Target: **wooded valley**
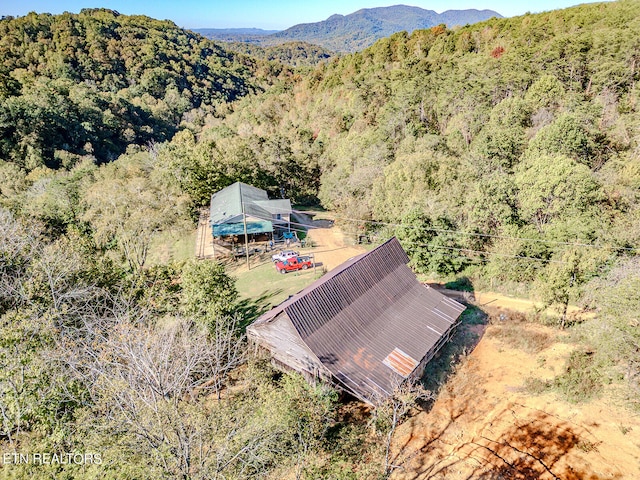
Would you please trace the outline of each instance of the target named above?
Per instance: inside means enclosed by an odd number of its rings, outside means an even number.
[[[148,252],[160,234],[194,230],[199,209],[207,205],[213,193],[239,180],[300,205],[328,209],[349,236],[364,234],[379,244],[395,234],[406,250],[416,273],[461,287],[489,288],[539,300],[558,314],[539,320],[569,333],[583,348],[564,374],[565,396],[585,402],[612,384],[623,390],[624,408],[636,414],[640,408],[640,82],[640,0],[621,0],[489,21],[451,30],[443,26],[388,37],[359,52],[337,56],[302,43],[280,50],[278,55],[326,59],[315,65],[253,57],[251,47],[239,52],[165,21],[91,8],[76,14],[33,14],[0,20],[0,406],[2,417],[0,440],[5,450],[102,452],[102,465],[13,465],[6,478],[312,478],[367,479],[388,477],[384,443],[395,419],[393,405],[380,406],[363,422],[349,422],[334,390],[276,370],[247,351],[243,333],[251,318],[231,276],[220,263],[191,261],[150,265]],[[581,322],[566,316],[569,304],[593,313]],[[416,402],[404,399],[405,414]]]

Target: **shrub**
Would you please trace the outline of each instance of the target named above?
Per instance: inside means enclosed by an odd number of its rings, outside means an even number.
[[[601,373],[595,362],[591,352],[574,351],[570,356],[568,360],[565,372],[557,376],[552,382],[552,386],[557,390],[570,402],[575,403],[588,401],[595,397],[601,392],[603,384]]]

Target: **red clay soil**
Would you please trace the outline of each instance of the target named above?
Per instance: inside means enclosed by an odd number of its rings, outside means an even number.
[[[640,479],[640,419],[625,409],[613,393],[585,404],[568,404],[552,393],[534,395],[526,393],[522,386],[528,377],[549,379],[561,372],[566,359],[575,346],[568,343],[555,342],[557,331],[535,324],[518,325],[541,338],[550,339],[547,346],[537,353],[529,353],[506,344],[497,331],[501,325],[489,325],[478,345],[462,362],[443,388],[430,410],[418,413],[399,427],[393,443],[394,480],[443,479],[561,479],[565,480]]]

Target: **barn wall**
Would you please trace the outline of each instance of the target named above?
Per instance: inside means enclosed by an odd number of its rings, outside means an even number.
[[[440,350],[450,339],[459,323],[458,321],[448,328],[448,330],[442,335],[438,341],[427,353],[408,378],[409,381],[414,382],[419,380],[423,375],[427,365],[437,354]]]
[[[256,325],[251,325],[247,330],[248,339],[253,344],[264,348],[268,350],[277,363],[301,373],[309,379],[318,378],[328,380],[332,377],[315,355],[302,340],[285,312],[281,313],[274,320]]]

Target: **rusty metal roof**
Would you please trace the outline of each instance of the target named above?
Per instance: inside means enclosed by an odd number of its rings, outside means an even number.
[[[418,365],[420,363],[408,355],[396,347],[382,362],[404,378],[409,376]]]
[[[342,386],[361,399],[373,403],[391,393],[394,386],[411,373],[425,356],[451,328],[465,307],[429,287],[420,284],[413,273],[407,266],[408,258],[397,239],[393,238],[371,251],[354,258],[330,272],[296,295],[259,318],[256,322],[268,322],[280,313],[286,313],[302,339]]]

